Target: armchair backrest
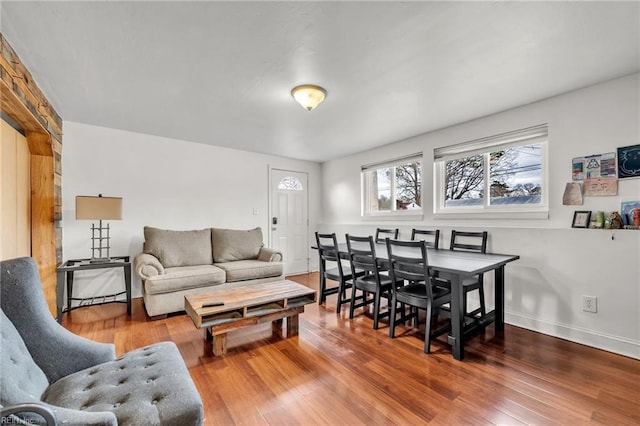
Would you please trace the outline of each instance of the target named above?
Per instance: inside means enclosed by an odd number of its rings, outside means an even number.
[[[95,342],[80,337],[70,332],[59,324],[53,317],[46,302],[38,270],[33,259],[28,257],[0,261],[0,307],[19,334],[36,364],[41,368],[50,383],[77,371],[95,364],[97,359],[114,358],[114,346]],[[73,348],[74,357],[69,357],[70,348]]]
[[[49,385],[48,381],[44,373],[36,363],[27,349],[23,340],[11,321],[1,309],[0,312],[0,370],[2,374],[2,380],[0,380],[0,406],[8,406],[26,403],[35,403],[40,401],[40,397]]]

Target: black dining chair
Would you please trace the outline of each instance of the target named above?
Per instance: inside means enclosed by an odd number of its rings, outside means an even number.
[[[425,241],[426,245],[431,248],[437,249],[439,248],[440,230],[420,230],[413,228],[411,235],[411,240],[420,240]]]
[[[385,239],[385,238],[398,239],[399,232],[398,228],[392,229],[378,228],[376,229],[375,242],[378,243],[384,243]]]
[[[479,313],[481,318],[486,315],[486,307],[484,293],[483,278],[483,274],[481,274],[464,280],[462,284],[464,293],[464,298],[463,310],[466,316],[477,317]],[[450,250],[455,251],[465,251],[482,253],[486,253],[488,238],[488,231],[474,232],[460,231],[452,230],[450,244]],[[467,294],[476,289],[478,292],[480,307],[470,312],[467,312]]]
[[[403,281],[393,281],[390,276],[381,273],[381,268],[376,257],[375,244],[372,236],[363,237],[359,237],[346,234],[346,239],[353,278],[352,283],[349,318],[353,319],[355,308],[364,307],[372,303],[374,304],[374,321],[373,328],[378,330],[380,318],[389,316],[389,312],[381,313],[381,298],[386,298],[390,305],[391,293],[392,287],[403,286]],[[365,271],[364,275],[358,276],[359,269]],[[368,299],[368,294],[372,294],[374,299]],[[361,295],[356,295],[359,290]]]
[[[391,278],[395,281],[403,280],[408,283],[401,287],[391,287],[392,295],[390,325],[389,336],[395,338],[395,331],[396,321],[405,322],[409,319],[414,319],[414,325],[418,327],[419,315],[419,310],[426,310],[425,338],[424,353],[430,353],[430,346],[431,338],[443,334],[451,329],[451,321],[436,330],[432,330],[437,313],[440,307],[451,302],[451,289],[434,284],[428,262],[427,255],[427,244],[423,241],[401,241],[386,239],[386,243],[390,268],[389,270]],[[403,308],[401,311],[401,317],[397,319],[397,303],[408,305],[412,308],[408,316]]]
[[[315,234],[317,247],[319,254],[319,290],[318,305],[324,303],[329,295],[337,294],[336,309],[337,313],[341,313],[341,306],[346,303],[349,303],[350,299],[346,295],[346,290],[352,287],[352,280],[353,276],[350,265],[344,265],[339,255],[337,239],[335,233],[327,234],[323,234],[316,232]],[[337,286],[331,287],[327,287],[327,279],[337,282]],[[361,270],[356,270],[356,275],[361,276],[366,272]]]

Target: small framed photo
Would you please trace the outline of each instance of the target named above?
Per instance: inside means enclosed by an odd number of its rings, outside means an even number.
[[[591,211],[575,211],[574,213],[572,225],[573,228],[588,228],[589,226],[590,221]]]

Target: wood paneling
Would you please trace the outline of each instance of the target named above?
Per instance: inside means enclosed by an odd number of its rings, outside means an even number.
[[[0,32],[0,95],[2,111],[13,119],[27,133],[27,142],[31,156],[32,202],[32,254],[38,266],[50,308],[55,306],[55,266],[62,262],[62,229],[60,225],[62,218],[61,159],[62,147],[62,120],[48,101],[16,53]]]
[[[56,238],[54,222],[54,212],[53,157],[32,155],[31,160],[32,220],[32,256],[36,259],[43,284],[43,289],[48,298],[49,307],[53,315],[56,311],[55,306],[55,293],[55,285],[56,279],[55,275],[56,265],[55,253]]]
[[[89,339],[114,343],[118,354],[162,340],[172,340],[177,344],[204,402],[206,425],[281,425],[347,424],[352,425],[392,424],[403,425],[431,424],[438,425],[487,424],[601,424],[640,425],[640,361],[507,325],[503,333],[496,333],[493,326],[469,340],[464,361],[455,361],[444,336],[435,340],[430,356],[423,353],[424,327],[417,332],[411,327],[398,327],[396,339],[389,339],[387,323],[373,331],[371,317],[359,309],[352,321],[346,313],[336,314],[334,294],[325,305],[309,304],[299,318],[299,335],[292,338],[281,337],[267,324],[228,334],[228,354],[215,358],[211,353],[211,345],[186,315],[175,315],[163,320],[151,321],[146,317],[141,299],[134,299],[132,317],[126,316],[126,305],[115,304],[79,309],[63,315],[63,326]],[[306,274],[288,278],[317,289],[318,274]]]
[[[30,155],[28,145],[25,137],[17,131],[7,122],[0,120],[1,132],[0,168],[1,182],[1,199],[0,258],[5,259],[31,255],[30,196]]]

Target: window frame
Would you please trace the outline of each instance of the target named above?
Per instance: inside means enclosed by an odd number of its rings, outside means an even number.
[[[434,149],[434,216],[442,218],[451,217],[467,217],[472,216],[489,218],[526,219],[548,219],[549,211],[549,201],[548,125],[544,124],[458,144]],[[490,205],[490,154],[500,150],[527,145],[541,145],[541,180],[540,185],[542,189],[540,204],[511,204]],[[484,179],[482,204],[475,206],[465,206],[445,207],[446,162],[451,160],[464,158],[479,154],[483,155]]]
[[[361,166],[361,216],[364,218],[407,218],[414,219],[423,217],[424,209],[424,186],[424,154],[421,152],[382,162],[369,164]],[[375,211],[369,210],[370,200],[369,196],[371,192],[368,184],[367,173],[384,168],[394,167],[404,164],[413,163],[420,162],[420,195],[422,202],[420,209],[415,209],[399,210],[395,209],[395,204],[396,184],[395,186],[396,172],[392,173],[392,177],[390,190],[391,196],[392,210],[384,211],[377,210]]]

